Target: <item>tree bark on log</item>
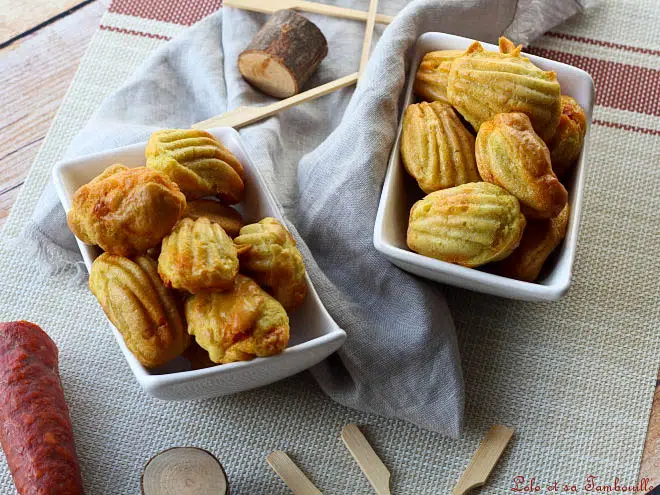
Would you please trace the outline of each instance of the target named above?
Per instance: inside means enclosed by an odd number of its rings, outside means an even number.
[[[327,41],[320,29],[305,17],[290,9],[284,9],[276,12],[255,36],[249,46],[239,55],[238,66],[243,77],[254,86],[266,94],[280,98],[290,97],[300,92],[301,88],[327,54],[328,50]]]

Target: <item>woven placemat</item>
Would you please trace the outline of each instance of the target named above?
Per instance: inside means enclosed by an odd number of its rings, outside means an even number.
[[[497,421],[517,428],[514,440],[487,487],[474,493],[509,494],[516,476],[535,479],[541,487],[557,481],[582,487],[588,474],[603,482],[635,483],[648,419],[660,350],[658,277],[660,161],[660,15],[656,0],[605,1],[588,16],[578,17],[545,36],[530,51],[587,69],[594,76],[597,90],[585,201],[573,286],[563,301],[551,304],[521,303],[446,287],[457,327],[467,385],[467,427],[463,438],[455,442],[407,424],[351,411],[328,400],[306,373],[253,392],[205,401],[170,403],[153,400],[139,389],[109,331],[102,312],[85,287],[73,286],[63,278],[43,278],[32,261],[6,242],[17,235],[29,216],[54,164],[103,98],[121,83],[152,50],[220,6],[216,0],[115,0],[92,42],[0,237],[0,320],[29,319],[44,327],[61,348],[61,374],[72,415],[84,477],[89,494],[136,494],[139,490],[139,473],[146,460],[157,451],[175,445],[196,445],[216,453],[227,469],[233,493],[248,495],[289,493],[265,463],[265,455],[276,448],[286,450],[326,494],[372,493],[370,488],[338,438],[343,424],[358,422],[393,473],[393,494],[449,494],[488,427]],[[0,462],[0,493],[12,493],[11,479],[3,458]]]

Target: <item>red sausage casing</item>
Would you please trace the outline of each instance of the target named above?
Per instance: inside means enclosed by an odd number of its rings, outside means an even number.
[[[68,408],[64,398],[58,372],[58,350],[55,344],[39,326],[25,321],[0,323],[0,441],[19,495],[74,495],[83,494],[83,487],[77,459]]]

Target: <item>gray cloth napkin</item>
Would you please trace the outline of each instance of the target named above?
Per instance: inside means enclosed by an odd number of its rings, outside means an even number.
[[[348,88],[292,109],[241,131],[252,159],[266,177],[283,210],[306,261],[307,269],[328,311],[349,336],[341,351],[311,370],[322,389],[339,403],[367,412],[404,419],[422,427],[456,437],[460,434],[463,416],[464,386],[453,323],[440,287],[397,269],[375,251],[372,242],[373,226],[389,153],[396,134],[399,106],[411,49],[422,32],[441,31],[493,42],[503,33],[524,44],[583,8],[574,0],[419,0],[409,4],[394,0],[381,2],[380,12],[399,15],[381,36],[357,89]],[[156,51],[122,88],[109,97],[72,143],[68,158],[145,140],[158,128],[187,126],[241,105],[263,104],[271,100],[248,85],[237,72],[237,58],[267,17],[225,7]],[[51,184],[47,187],[22,238],[31,244],[41,262],[55,273],[80,264],[80,257]],[[364,32],[364,23],[309,15],[328,38],[330,52],[306,87],[311,87],[356,71]],[[346,1],[336,3],[365,10],[366,2]]]

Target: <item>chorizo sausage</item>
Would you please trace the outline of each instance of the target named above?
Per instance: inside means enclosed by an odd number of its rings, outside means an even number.
[[[83,495],[83,486],[75,449],[72,427],[58,373],[58,350],[55,344],[39,326],[25,321],[0,323],[0,426],[0,443],[4,452],[19,495]]]

